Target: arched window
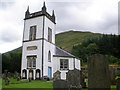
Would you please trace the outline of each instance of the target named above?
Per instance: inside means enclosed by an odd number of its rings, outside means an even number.
[[[22,70],[22,79],[27,79],[27,70],[23,69],[25,70]]]
[[[40,69],[37,69],[36,72],[36,80],[40,80],[40,75],[41,77],[40,73]]]
[[[49,50],[48,55],[48,62],[51,62],[51,52]]]
[[[34,74],[32,69],[30,69],[29,72],[29,79],[30,77],[33,81],[33,79],[34,75],[33,77]]]

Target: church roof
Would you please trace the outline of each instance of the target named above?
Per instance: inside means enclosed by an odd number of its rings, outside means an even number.
[[[62,57],[75,57],[75,56],[63,50],[56,46],[56,48],[55,55],[53,56]]]

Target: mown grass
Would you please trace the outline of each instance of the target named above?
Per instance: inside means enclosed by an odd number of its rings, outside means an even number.
[[[19,84],[11,84],[7,86],[3,85],[3,88],[52,88],[52,82],[40,82],[42,83],[39,82],[37,83],[27,83],[21,84],[23,83]]]
[[[63,49],[68,50],[73,47],[73,45],[79,44],[84,41],[91,38],[98,37],[102,34],[87,32],[73,31],[67,31],[69,32],[65,32],[57,34],[56,35],[56,45],[62,48]]]
[[[34,80],[30,82],[28,81],[16,81],[16,79],[11,78],[10,81],[10,85],[6,86],[4,80],[0,79],[0,80],[2,84],[0,84],[0,88],[53,88],[53,84],[52,80],[51,82],[36,80]],[[115,85],[111,85],[111,88],[115,90],[116,88],[116,86]],[[89,90],[87,88],[83,88],[82,90]],[[87,85],[88,85],[88,84],[87,83]]]
[[[53,86],[52,87],[53,83],[54,82],[49,82],[37,80],[34,80],[30,82],[28,81],[17,81],[16,79],[10,78],[10,84],[6,86],[5,83],[4,79],[3,81],[2,79],[2,88],[52,88]]]
[[[2,86],[2,79],[0,77],[0,90],[1,90]]]

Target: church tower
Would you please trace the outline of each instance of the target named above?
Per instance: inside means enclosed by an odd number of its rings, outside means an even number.
[[[36,79],[40,79],[45,76],[49,77],[49,78],[53,77],[53,73],[52,75],[53,69],[52,70],[53,64],[53,57],[51,56],[55,55],[55,26],[56,24],[55,19],[55,15],[53,10],[52,15],[50,15],[47,11],[47,7],[46,9],[45,1],[41,10],[42,11],[35,12],[30,14],[29,7],[25,13],[24,25],[23,42],[22,57],[21,74],[22,79],[28,79],[30,78],[34,80]]]

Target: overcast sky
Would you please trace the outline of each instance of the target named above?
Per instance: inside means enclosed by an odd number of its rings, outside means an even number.
[[[40,11],[44,1],[46,1],[47,11],[51,14],[52,14],[52,10],[55,10],[56,19],[57,25],[56,23],[57,28],[56,29],[56,33],[57,33],[70,30],[85,31],[90,31],[95,33],[116,34],[118,33],[118,23],[117,25],[118,19],[118,1],[120,0],[0,0],[0,53],[3,53],[9,51],[18,47],[22,46],[22,41],[24,24],[24,20],[25,12],[29,4],[31,14],[33,12]]]

